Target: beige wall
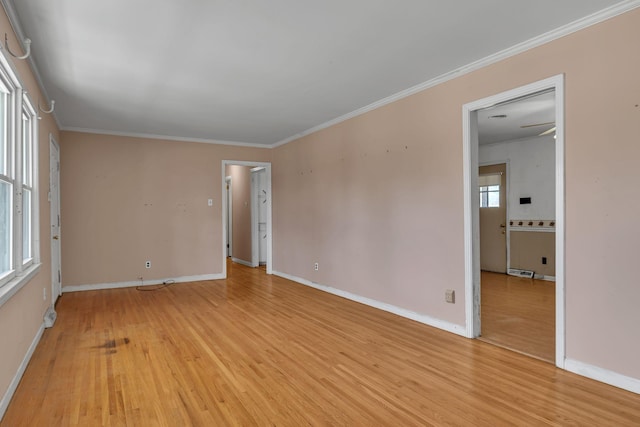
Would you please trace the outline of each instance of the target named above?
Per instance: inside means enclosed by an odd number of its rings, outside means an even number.
[[[0,307],[0,399],[4,396],[39,329],[43,322],[43,318],[51,300],[51,260],[49,239],[50,219],[49,203],[47,199],[49,184],[49,133],[58,139],[58,130],[52,116],[48,114],[41,114],[43,119],[39,121],[39,147],[38,151],[39,161],[38,169],[39,177],[40,233],[41,245],[40,253],[41,267],[38,274],[15,295]],[[30,68],[25,60],[9,59],[13,63],[23,86],[27,91],[32,102],[37,105],[38,100],[44,100]],[[14,49],[18,43],[3,8],[0,8],[0,34],[7,34],[10,46]],[[47,289],[47,299],[43,301],[43,288]]]
[[[534,271],[535,275],[555,276],[555,232],[513,231],[510,232],[510,268]],[[542,257],[547,257],[547,264],[542,264]]]
[[[232,222],[233,258],[245,261],[251,263],[252,259],[251,234],[251,167],[236,165],[228,165],[226,175],[232,177],[232,201],[233,205],[232,210],[233,219]]]
[[[222,160],[270,161],[271,150],[196,143],[192,143],[69,132],[61,132],[61,177],[63,286],[71,286],[136,281],[141,275],[146,281],[188,276],[222,273],[222,235],[221,216]],[[144,265],[146,260],[152,260],[152,269],[146,269]],[[206,201],[213,198],[213,206],[209,207]]]
[[[633,197],[640,177],[636,163],[640,157],[638,131],[640,120],[640,51],[633,41],[640,40],[640,8],[628,13],[440,85],[277,148],[273,156],[274,216],[274,269],[289,274],[461,325],[465,322],[464,299],[462,106],[466,103],[561,73],[566,75],[566,311],[567,357],[640,379],[640,366],[637,362],[640,289],[636,272],[638,232],[628,228],[628,219],[640,217],[640,201]],[[455,305],[444,303],[444,291],[451,287],[459,294]],[[313,272],[313,262],[320,262],[320,271]]]

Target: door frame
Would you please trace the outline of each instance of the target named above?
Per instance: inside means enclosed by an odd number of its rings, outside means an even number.
[[[60,146],[51,134],[49,136],[49,164],[50,168],[49,185],[49,194],[50,202],[56,197],[57,212],[52,209],[50,203],[50,225],[59,220],[60,216],[60,176],[59,172],[60,156]],[[51,277],[52,281],[51,296],[51,301],[52,307],[56,302],[58,297],[62,295],[61,272],[61,226],[58,224],[58,231],[57,248],[58,255],[57,257],[58,265],[54,265],[54,256],[53,229],[51,228],[49,232],[51,253]],[[57,178],[57,189],[56,194],[52,194],[51,189],[53,188],[52,184],[54,178],[51,173],[52,164],[55,160],[58,169]],[[59,288],[55,287],[57,282],[59,283]],[[54,156],[54,149],[58,156]],[[60,274],[58,280],[55,278]]]
[[[509,221],[509,193],[510,185],[509,181],[510,173],[510,161],[508,158],[504,160],[484,162],[478,164],[478,167],[498,165],[501,164],[505,164],[506,183],[505,188],[505,204],[506,202],[505,211],[505,230],[506,236],[505,240],[506,258],[506,271],[508,272],[510,265],[510,244]]]
[[[476,193],[478,178],[478,148],[477,111],[504,102],[548,89],[555,89],[555,119],[556,123],[555,170],[556,233],[555,238],[556,260],[556,322],[555,363],[557,367],[564,369],[566,353],[565,330],[565,194],[564,94],[564,75],[561,74],[466,104],[462,108],[463,118],[464,224],[465,278],[465,335],[470,338],[477,338],[480,333],[480,273],[479,250],[479,201]]]
[[[271,162],[246,161],[228,160],[222,160],[221,182],[222,192],[222,236],[226,236],[227,218],[227,204],[225,191],[226,183],[226,166],[231,165],[235,165],[253,167],[264,167],[266,175],[267,197],[267,256],[266,273],[271,275],[273,270],[272,263],[272,206]],[[223,278],[227,278],[226,257],[226,248],[225,239],[222,237],[222,272]],[[251,215],[253,219],[254,212],[253,198],[252,199]],[[254,239],[252,230],[252,259],[253,253]],[[253,193],[253,182],[251,186]],[[252,229],[254,221],[252,219]]]
[[[225,198],[227,205],[226,229],[226,233],[224,235],[226,240],[225,257],[231,257],[233,252],[232,250],[233,234],[233,217],[232,213],[233,209],[232,177],[230,176],[225,176],[225,183],[226,187]]]
[[[251,249],[252,257],[251,261],[252,267],[258,267],[260,262],[260,252],[259,247],[260,243],[259,232],[259,184],[256,178],[261,171],[266,170],[263,166],[258,166],[250,169],[251,177],[251,187],[250,185],[251,193],[250,197],[251,203]]]

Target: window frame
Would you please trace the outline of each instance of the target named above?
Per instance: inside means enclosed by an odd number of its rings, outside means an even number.
[[[2,113],[2,119],[7,118],[4,127],[6,146],[0,155],[5,157],[5,168],[0,171],[0,180],[11,185],[10,205],[8,209],[10,226],[8,236],[11,240],[9,245],[10,263],[8,270],[0,273],[0,307],[37,274],[40,268],[39,221],[38,128],[38,116],[34,104],[24,89],[11,62],[6,57],[4,51],[0,51],[0,85],[7,91],[6,114]],[[24,230],[23,193],[26,188],[30,193],[29,231],[30,257],[23,259],[23,240]],[[29,155],[28,176],[23,175],[25,152]],[[23,139],[23,121],[25,117],[29,133],[27,140]]]
[[[500,197],[501,185],[498,184],[496,185],[479,186],[480,203],[479,207],[482,209],[489,208],[500,208]],[[497,205],[491,205],[490,200],[490,194],[497,194]],[[483,206],[483,197],[486,193],[487,204]]]

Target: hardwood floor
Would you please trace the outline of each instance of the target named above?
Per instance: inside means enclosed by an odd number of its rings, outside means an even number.
[[[555,283],[546,281],[516,277],[504,274],[492,273],[483,271],[481,277],[481,330],[482,340],[550,362],[555,364]]]
[[[133,426],[320,425],[379,426],[450,425],[473,426],[528,425],[580,425],[619,426],[640,424],[640,396],[563,371],[549,364],[476,340],[470,340],[276,277],[266,276],[263,270],[231,264],[229,280],[176,284],[150,293],[131,288],[65,294],[58,304],[58,319],[53,329],[46,330],[2,422],[1,426]]]

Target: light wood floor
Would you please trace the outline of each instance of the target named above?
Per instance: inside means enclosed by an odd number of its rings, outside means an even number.
[[[640,425],[640,396],[560,370],[547,363],[476,340],[470,340],[275,277],[266,276],[263,270],[230,265],[230,279],[175,285],[153,292],[124,289],[64,294],[58,305],[58,319],[54,328],[46,330],[2,422],[1,426],[118,426],[337,425],[360,426],[413,426],[436,425],[487,426],[516,425],[588,425],[609,426]]]
[[[481,277],[481,332],[482,340],[533,356],[555,364],[555,283],[546,281],[516,277],[504,274],[492,273],[483,271]]]

